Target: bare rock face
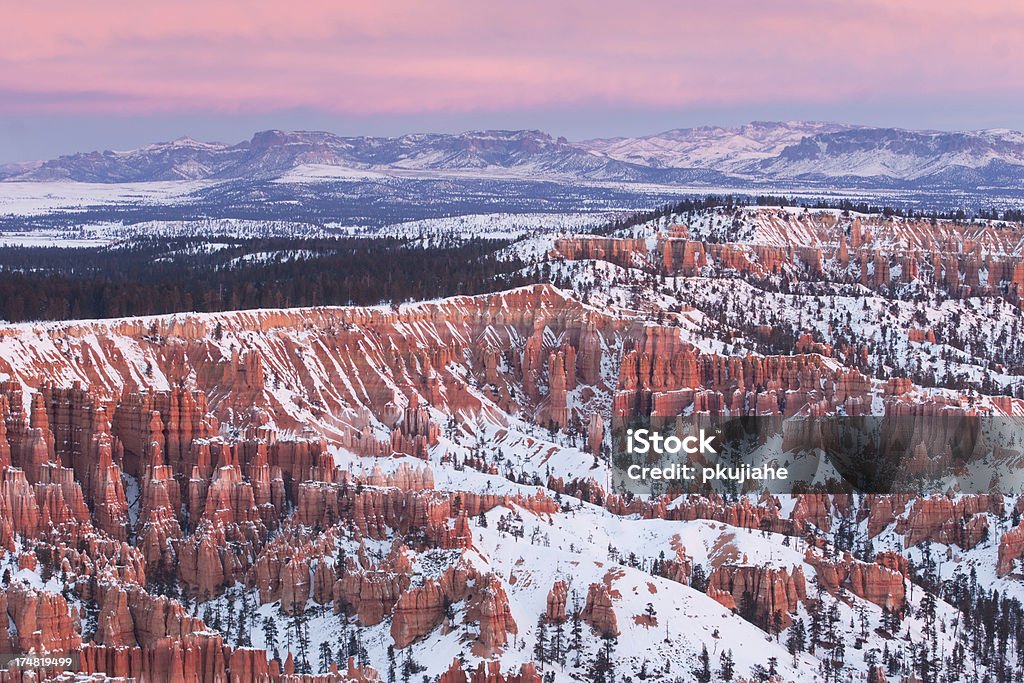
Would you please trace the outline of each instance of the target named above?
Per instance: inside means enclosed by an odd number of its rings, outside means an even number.
[[[986,517],[980,514],[1003,504],[1000,496],[983,495],[963,497],[955,502],[944,496],[916,499],[906,518],[900,521],[896,528],[897,532],[904,533],[906,547],[910,547],[927,540],[948,545],[955,544],[965,549],[970,549],[974,547],[988,536],[988,522]]]
[[[439,683],[467,683],[467,676],[458,658],[454,658],[449,668],[440,676]]]
[[[867,683],[889,683],[882,665],[874,665],[868,673]]]
[[[14,640],[16,651],[27,652],[33,650],[37,652],[66,652],[76,650],[81,646],[80,625],[80,616],[76,609],[70,608],[65,599],[59,595],[39,591],[17,584],[12,584],[6,591],[6,612],[3,616],[10,619],[17,635]]]
[[[1012,572],[1016,561],[1024,555],[1024,527],[1018,526],[1004,533],[1000,539],[996,571],[998,576],[1006,576]]]
[[[473,542],[473,538],[469,523],[469,515],[463,510],[456,518],[454,525],[450,530],[446,524],[441,534],[440,547],[447,549],[472,548]]]
[[[737,605],[732,593],[726,590],[720,589],[713,584],[708,584],[706,592],[707,596],[714,600],[727,609],[732,610],[737,610]]]
[[[335,586],[335,602],[344,607],[350,607],[360,625],[368,626],[380,623],[391,613],[403,593],[409,585],[408,574],[375,572],[362,573],[353,571],[345,575]]]
[[[10,443],[8,439],[8,431],[7,422],[11,420],[8,396],[0,393],[0,471],[12,465],[12,456]]]
[[[785,628],[792,623],[792,614],[796,614],[799,601],[806,599],[806,583],[802,569],[798,566],[792,569],[741,565],[724,564],[712,572],[708,580],[708,595],[730,609],[737,609],[741,616],[764,628],[779,626]]]
[[[447,597],[439,584],[428,579],[422,587],[412,588],[401,595],[394,610],[391,633],[396,648],[404,648],[419,638],[433,631],[440,623],[444,616]]]
[[[526,663],[522,665],[517,673],[502,673],[500,661],[492,661],[488,662],[480,662],[470,675],[468,683],[540,683],[543,679],[533,663]]]
[[[865,497],[865,505],[861,512],[861,519],[867,513],[869,537],[875,537],[891,524],[896,521],[897,515],[901,514],[911,500],[911,495],[886,495],[870,494]]]
[[[34,537],[39,529],[41,515],[34,491],[28,482],[24,471],[16,468],[7,468],[3,473],[3,482],[0,491],[0,509],[4,514],[0,516],[0,532],[4,546],[9,550],[14,551],[14,535],[18,534],[28,537]]]
[[[827,495],[821,494],[799,494],[791,516],[792,520],[803,527],[810,524],[824,531],[831,530],[831,500]]]
[[[547,412],[547,422],[555,427],[561,427],[567,424],[569,416],[567,404],[567,390],[569,386],[566,370],[566,359],[562,353],[552,353],[548,359],[549,401]],[[543,417],[540,422],[544,423]]]
[[[112,587],[104,592],[104,597],[97,622],[97,632],[94,640],[98,644],[119,647],[136,645],[134,630],[134,623],[128,605],[128,596],[127,592],[116,587]]]
[[[637,258],[643,259],[647,254],[647,248],[646,241],[642,239],[626,239],[591,237],[575,237],[556,240],[555,245],[555,253],[569,260],[605,260],[625,267],[633,265]]]
[[[566,604],[568,592],[568,586],[564,580],[556,580],[548,594],[547,599],[545,615],[548,621],[552,623],[560,623],[566,621]]]
[[[615,637],[619,635],[619,630],[610,592],[607,586],[603,583],[594,583],[589,586],[585,605],[580,617],[593,628],[599,635]]]
[[[140,512],[136,531],[139,537],[139,545],[145,555],[147,563],[155,567],[173,565],[177,559],[170,541],[181,538],[182,533],[177,514],[180,507],[180,491],[174,480],[174,474],[170,467],[165,465],[148,466],[144,471],[144,477],[140,483]]]
[[[479,623],[479,633],[473,647],[475,653],[483,657],[489,657],[501,651],[508,642],[508,635],[518,633],[518,628],[512,616],[507,595],[499,578],[491,573],[480,578],[468,598],[466,620]]]
[[[95,464],[91,466],[89,479],[91,486],[89,497],[94,514],[96,526],[110,537],[120,540],[126,540],[130,522],[129,517],[128,503],[122,480],[122,471],[113,459],[114,440],[106,430],[107,426],[104,413],[98,410],[97,420],[103,426],[92,437],[91,450],[95,455]]]
[[[848,552],[838,561],[832,562],[819,557],[808,550],[805,556],[806,561],[815,567],[819,585],[830,594],[835,594],[841,586],[856,595],[882,607],[902,612],[906,604],[905,576],[908,571],[906,560],[887,553],[880,554],[875,563],[862,562],[853,558]]]
[[[2,652],[13,652],[14,645],[12,641],[11,634],[9,628],[0,628],[0,648],[3,648]],[[8,607],[7,590],[0,592],[0,619],[8,619]]]
[[[587,429],[587,443],[589,451],[594,455],[598,455],[601,453],[605,432],[604,421],[600,414],[594,412],[590,417]]]
[[[304,612],[311,593],[310,571],[308,561],[301,559],[287,563],[281,570],[281,587],[280,596],[281,608],[284,613],[292,615]]]
[[[543,678],[532,663],[522,664],[517,673],[507,672],[502,672],[500,661],[484,662],[479,663],[475,669],[471,668],[468,672],[464,669],[458,659],[454,659],[452,663],[439,679],[439,683],[541,683]]]
[[[54,438],[49,426],[49,421],[46,410],[45,400],[42,394],[36,392],[32,398],[29,426],[22,436],[19,463],[26,473],[28,480],[33,483],[39,481],[42,475],[42,470],[48,465],[56,465],[56,460]]]
[[[429,578],[421,586],[410,588],[403,593],[394,608],[391,632],[397,648],[403,648],[429,633],[450,618],[449,607],[472,597],[470,587],[482,581],[489,582],[490,578],[482,578],[475,569],[460,563],[447,568],[438,579]],[[467,612],[467,620],[471,620],[472,608]],[[487,637],[500,639],[495,632]],[[514,622],[504,624],[515,628]],[[475,618],[481,618],[479,613]]]

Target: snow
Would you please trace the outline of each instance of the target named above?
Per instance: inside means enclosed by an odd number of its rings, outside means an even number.
[[[75,232],[59,230],[37,230],[33,231],[0,232],[0,247],[50,247],[73,248],[103,247],[113,243],[113,239],[100,237],[74,237]]]
[[[537,620],[553,582],[564,579],[581,600],[591,583],[607,583],[621,632],[615,660],[620,675],[637,677],[645,662],[670,669],[646,672],[658,683],[687,676],[697,654],[706,645],[715,668],[721,651],[731,649],[741,676],[774,656],[785,679],[813,681],[820,659],[804,653],[794,661],[777,640],[695,589],[650,573],[652,560],[680,552],[706,570],[730,565],[802,570],[812,591],[817,572],[806,557],[831,558],[837,535],[821,529],[825,548],[808,547],[803,540],[707,520],[677,521],[618,516],[564,494],[561,513],[540,516],[509,502],[471,521],[474,546],[465,550],[410,550],[417,583],[462,564],[499,578],[519,631],[498,658],[506,671],[532,658]],[[750,355],[751,340],[722,333],[750,322],[806,329],[828,342],[840,340],[832,317],[845,321],[858,344],[891,337],[897,360],[1008,384],[1018,379],[1009,372],[989,372],[976,349],[960,349],[941,337],[934,343],[908,342],[902,332],[921,315],[934,329],[969,331],[973,344],[1006,345],[1020,313],[1004,301],[989,298],[895,300],[855,283],[821,295],[819,307],[807,294],[780,292],[730,273],[684,277],[649,277],[640,262],[628,268],[602,261],[551,262],[552,276],[589,295],[580,312],[619,315],[623,327],[651,324],[659,309],[684,342],[709,353]],[[608,481],[608,464],[585,451],[581,439],[533,425],[534,404],[513,415],[500,407],[486,387],[476,386],[474,356],[469,352],[432,371],[465,380],[465,390],[481,407],[477,414],[448,414],[435,405],[428,409],[442,433],[423,460],[411,457],[363,458],[333,443],[328,450],[336,465],[353,473],[429,467],[438,491],[535,496],[547,476]],[[349,358],[329,353],[311,324],[264,330],[280,311],[262,310],[219,314],[178,314],[160,320],[192,323],[199,334],[223,321],[224,337],[205,341],[214,361],[230,358],[234,349],[260,354],[266,377],[262,396],[298,423],[328,434],[340,425],[362,425],[376,438],[387,439],[393,427],[365,408],[371,391],[386,392],[395,410],[408,407],[407,379],[388,372],[391,347],[366,332],[352,343],[371,371],[357,371]],[[101,339],[122,358],[130,381],[166,391],[170,388],[145,343],[124,331],[145,328],[158,317],[113,321],[8,325],[0,336],[0,355],[8,364],[0,378],[23,383],[40,367],[48,367],[47,382],[60,387],[87,380],[66,336],[82,340],[81,348],[97,349]],[[402,305],[394,328],[416,348],[434,349],[453,336],[459,345],[523,348],[522,333],[496,319],[480,322],[470,332],[451,323],[430,306],[460,307],[468,297]],[[692,234],[717,238],[737,232],[757,244],[822,246],[810,217],[798,209],[744,210],[736,224],[732,213],[706,212],[690,220]],[[527,235],[504,253],[540,261],[550,252],[555,236],[530,234],[527,219],[517,214],[493,214],[401,226],[404,231],[510,234],[514,227]],[[1008,525],[999,515],[987,514],[991,537],[972,550],[934,546],[941,576],[951,577],[957,564],[974,569],[982,585],[1024,598],[1018,577],[995,577],[993,560]],[[406,651],[432,676],[440,675],[457,655],[475,663],[469,641],[477,626],[462,624],[467,605],[455,604],[452,624],[436,629]],[[601,380],[568,393],[568,406],[580,413],[610,415],[624,335],[602,337]],[[872,634],[880,624],[882,609],[845,591],[821,598],[840,613],[838,628],[845,643],[856,643],[859,619]],[[315,662],[321,642],[337,646],[354,627],[349,618],[309,602],[310,659]],[[386,673],[391,622],[359,629],[371,665]],[[268,618],[283,635],[291,621],[275,603],[254,608],[253,646],[266,646],[260,624]],[[1021,246],[988,224],[977,224],[975,235],[987,253],[1018,253]],[[867,648],[906,647],[903,635],[920,642],[924,624],[914,611],[896,638],[872,637]],[[404,540],[391,529],[383,539],[362,539],[370,557],[382,556]],[[326,562],[357,551],[359,540],[340,527],[336,551],[316,560]],[[867,673],[863,653],[850,646],[844,675],[855,680]],[[586,680],[586,669],[571,664],[550,666],[556,681]],[[327,417],[315,415],[306,400],[331,396],[341,408]],[[497,465],[498,475],[451,463],[479,454]],[[870,380],[871,413],[885,413],[884,380]],[[138,521],[139,482],[125,475],[130,520]],[[876,239],[908,249],[921,237],[895,230]],[[536,329],[545,349],[564,344],[564,334],[551,326]],[[902,547],[903,538],[892,525],[873,540],[877,547]],[[514,515],[522,517],[522,538],[498,530],[500,519]],[[545,306],[564,306],[572,292],[548,289]],[[582,659],[587,662],[601,643],[586,627]],[[957,395],[952,389],[914,389],[913,399]],[[195,614],[224,609],[227,597],[192,606]],[[650,241],[664,223],[631,228],[631,233]],[[13,579],[44,588],[37,573],[17,569]],[[950,605],[939,602],[939,619],[950,626],[958,616]],[[780,510],[784,517],[794,512],[794,497],[779,495]],[[659,622],[654,627],[636,620],[650,604]],[[258,604],[257,593],[238,584],[230,592]],[[953,628],[938,635],[941,649],[952,652]],[[858,543],[867,540],[867,519],[854,523]],[[977,398],[979,410],[996,412],[997,405],[988,397]],[[291,310],[298,318],[343,308]],[[16,567],[16,556],[5,551],[0,567]],[[836,357],[818,356],[823,367],[840,367]],[[969,471],[961,483],[985,485]],[[925,552],[918,547],[905,552],[918,562]],[[112,368],[100,366],[95,373],[115,378]],[[915,589],[910,604],[920,607],[921,589]],[[277,258],[278,252],[262,252],[249,258]],[[222,420],[223,435],[230,435],[231,420]],[[523,474],[520,484],[504,474]],[[797,616],[809,619],[803,604]]]
[[[274,183],[302,183],[322,181],[352,180],[379,180],[387,178],[386,174],[369,170],[342,166],[319,164],[302,164],[291,169],[274,179]]]
[[[66,211],[78,211],[98,205],[133,205],[143,203],[185,203],[189,193],[214,185],[214,181],[171,181],[113,184],[85,183],[62,181],[43,182],[0,182],[0,215],[39,215],[59,210]]]

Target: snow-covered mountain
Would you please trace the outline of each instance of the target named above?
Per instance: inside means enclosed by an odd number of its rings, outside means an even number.
[[[747,172],[751,162],[775,158],[789,147],[820,134],[851,130],[848,126],[838,124],[809,122],[754,122],[737,128],[710,126],[671,130],[648,136],[588,140],[581,143],[586,149],[626,162],[658,168],[705,168],[728,172]]]
[[[1024,179],[1024,133],[1001,129],[972,132],[917,131],[811,122],[756,122],[736,128],[708,127],[671,130],[654,135],[573,142],[538,131],[476,131],[459,134],[413,134],[396,137],[343,137],[324,132],[263,131],[238,144],[208,143],[185,138],[132,150],[79,153],[47,161],[0,166],[0,179],[20,181],[73,181],[103,183],[191,180],[293,178],[295,169],[331,167],[396,174],[452,175],[487,178],[523,178],[565,181],[607,181],[673,184],[710,183],[735,187],[777,183],[890,188],[1018,188]]]
[[[644,168],[630,169],[628,164],[603,156],[538,131],[500,131],[470,132],[459,135],[417,134],[391,138],[369,137],[342,137],[326,132],[286,132],[274,130],[256,133],[250,140],[234,145],[198,142],[187,138],[122,152],[105,151],[70,155],[29,167],[4,167],[9,180],[68,180],[102,183],[138,182],[187,179],[265,178],[280,176],[299,167],[332,166],[369,170],[420,171],[440,170],[491,173],[512,169],[523,172],[580,177],[607,177],[617,179],[642,179]]]

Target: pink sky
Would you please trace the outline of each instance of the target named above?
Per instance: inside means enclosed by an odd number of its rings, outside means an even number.
[[[1024,93],[1024,3],[1017,0],[770,0],[585,2],[456,0],[378,2],[350,1],[201,1],[148,2],[62,1],[6,4],[0,24],[0,114],[144,114],[186,112],[265,112],[293,108],[359,115],[595,106],[672,109],[779,102],[856,102],[859,98],[968,97]]]

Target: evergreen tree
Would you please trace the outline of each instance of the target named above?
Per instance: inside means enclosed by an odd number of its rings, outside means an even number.
[[[277,624],[275,620],[270,617],[265,617],[262,624],[265,642],[267,651],[273,651],[275,659],[280,659],[277,640],[279,636]]]
[[[542,612],[537,620],[536,640],[533,652],[534,659],[541,665],[542,671],[545,663],[548,661],[548,643],[546,617]]]
[[[555,625],[555,629],[554,634],[550,641],[551,648],[549,660],[556,662],[564,667],[566,660],[565,644],[564,621],[559,619]]]
[[[707,575],[706,571],[702,565],[698,564],[693,567],[691,573],[690,582],[690,586],[694,589],[702,592],[706,591],[707,585]]]
[[[296,667],[296,672],[306,674],[311,672],[311,668],[309,657],[310,640],[309,636],[308,623],[304,612],[295,616],[295,630],[298,649],[298,656],[295,661]]]
[[[574,666],[579,667],[581,663],[582,651],[582,625],[580,601],[578,593],[574,590],[573,592],[571,622],[570,631],[570,646],[575,655],[574,660]]]
[[[785,643],[788,652],[792,655],[795,663],[798,654],[804,651],[806,647],[806,631],[804,623],[802,619],[798,619],[790,628],[787,635]]]
[[[698,683],[710,683],[712,674],[710,666],[710,659],[706,645],[703,645],[701,653],[698,658],[697,663],[692,672]]]
[[[731,649],[723,650],[720,656],[719,678],[723,681],[727,682],[732,680],[735,672],[735,665]]]
[[[324,641],[319,645],[319,671],[326,674],[330,669],[333,662],[333,659],[330,642]]]

